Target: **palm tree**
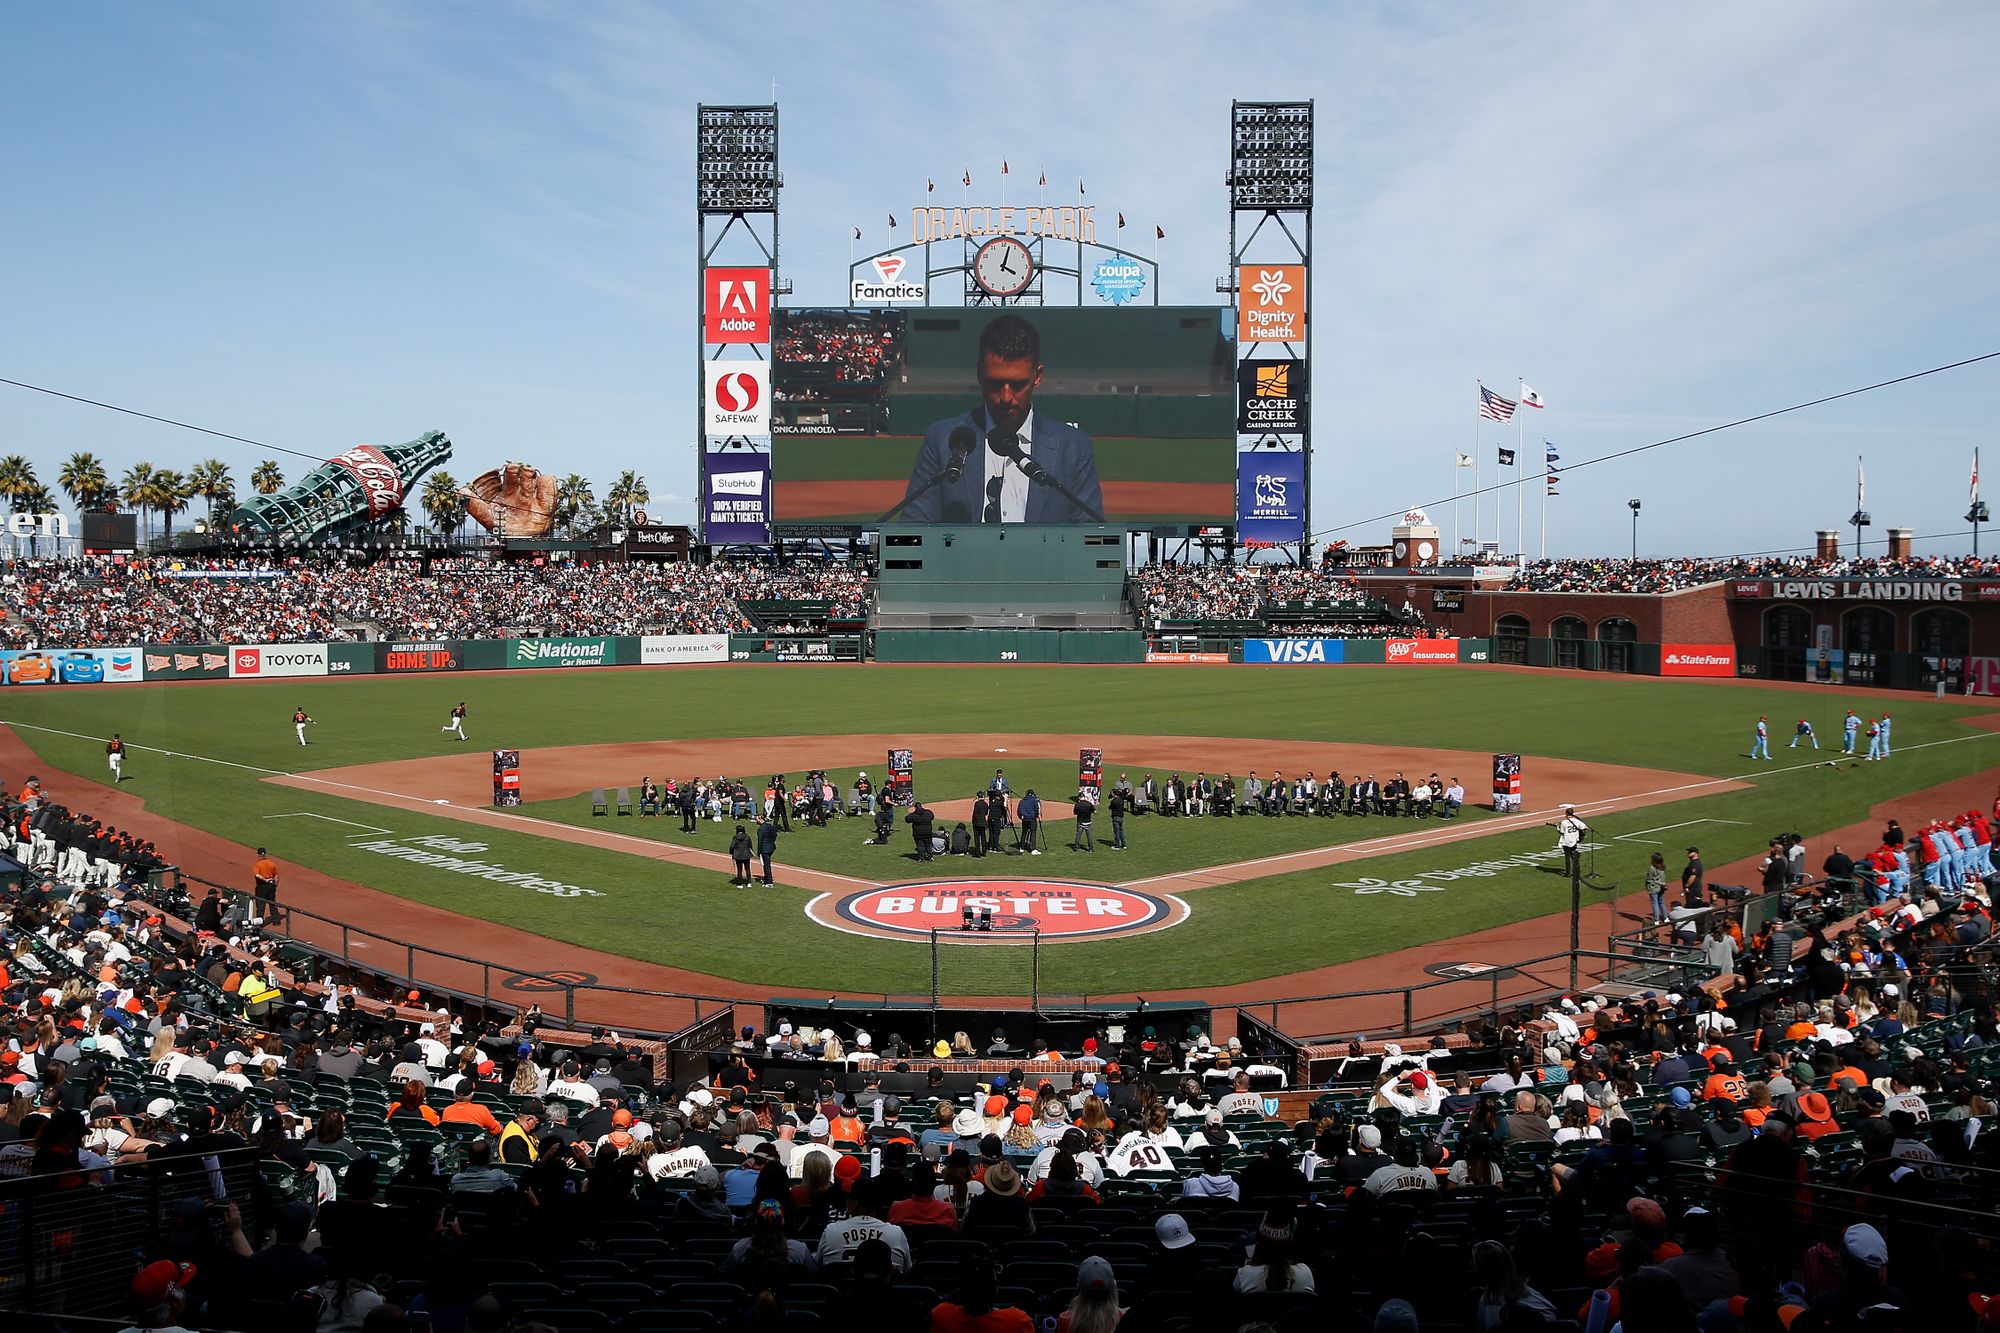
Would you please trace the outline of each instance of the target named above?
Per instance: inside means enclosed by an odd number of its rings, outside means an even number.
[[[186,508],[192,490],[188,479],[174,469],[160,469],[151,474],[148,504],[164,518],[163,533],[166,547],[171,548],[173,515]]]
[[[200,461],[189,473],[187,479],[191,495],[205,499],[209,526],[215,528],[217,508],[234,505],[234,484],[228,466],[219,459],[210,458]]]
[[[145,545],[149,532],[148,520],[154,470],[150,464],[141,461],[127,469],[119,482],[119,496],[128,505],[137,510],[140,521],[140,545]]]
[[[55,500],[47,486],[36,481],[32,486],[21,492],[14,499],[17,512],[44,514],[55,510]],[[38,557],[40,531],[39,526],[29,540],[30,558]],[[61,555],[59,542],[57,556]]]
[[[591,526],[596,518],[596,503],[589,480],[580,475],[572,473],[562,479],[557,488],[554,519],[567,536],[574,536],[577,528]]]
[[[643,478],[636,471],[628,469],[622,472],[607,491],[606,502],[607,511],[617,515],[622,521],[630,523],[633,509],[650,502],[650,495]]]
[[[284,488],[284,475],[276,461],[267,459],[260,462],[251,472],[250,479],[253,487],[260,495],[270,495]]]
[[[421,506],[438,532],[447,533],[458,527],[464,514],[464,499],[458,494],[459,484],[448,472],[441,469],[432,473],[424,484],[420,499]]]
[[[93,453],[77,451],[64,462],[58,476],[58,484],[79,511],[95,509],[114,496],[105,468]]]
[[[4,500],[8,508],[18,512],[22,507],[22,499],[39,486],[32,464],[25,456],[16,454],[0,458],[0,500]],[[10,550],[14,542],[10,537]]]

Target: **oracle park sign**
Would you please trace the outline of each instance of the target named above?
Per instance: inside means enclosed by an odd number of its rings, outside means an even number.
[[[991,912],[991,932],[966,932],[967,943],[991,942],[995,935],[1035,930],[1044,943],[1103,939],[1147,933],[1176,925],[1187,918],[1188,908],[1180,899],[1082,881],[973,878],[916,882],[875,887],[840,896],[824,894],[807,905],[807,915],[824,925],[851,933],[892,938],[928,938],[933,930],[960,932],[968,909],[977,917]]]

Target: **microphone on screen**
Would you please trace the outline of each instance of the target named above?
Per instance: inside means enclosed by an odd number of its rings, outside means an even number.
[[[942,473],[946,482],[956,482],[962,477],[967,460],[977,447],[977,433],[969,426],[961,426],[954,429],[948,438],[949,460]]]

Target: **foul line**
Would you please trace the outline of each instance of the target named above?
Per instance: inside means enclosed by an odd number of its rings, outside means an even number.
[[[1120,882],[1116,887],[1137,888],[1171,882],[1185,882],[1188,889],[1216,886],[1197,882],[1204,877],[1222,876],[1216,883],[1233,883],[1260,877],[1235,873],[1242,870],[1277,866],[1330,853],[1364,852],[1341,860],[1355,860],[1469,839],[1488,833],[1512,832],[1547,822],[1544,817],[1560,813],[1560,805],[1471,824],[1409,835],[1395,835],[1284,853],[1232,863]],[[1575,803],[1578,812],[1607,814],[1634,803],[1748,781],[1761,775],[1775,775],[1842,766],[1837,757],[1687,783],[1590,802]],[[1978,732],[1905,746],[1906,751],[2000,738],[2000,732]]]
[[[341,824],[378,834],[391,834],[392,830],[311,812],[292,812],[264,816],[265,819],[280,819],[302,817],[313,818],[333,823]]]

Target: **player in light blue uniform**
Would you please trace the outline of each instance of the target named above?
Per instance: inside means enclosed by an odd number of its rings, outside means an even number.
[[[1796,723],[1794,735],[1788,748],[1798,748],[1802,741],[1810,741],[1812,748],[1816,750],[1820,749],[1813,726],[1808,720],[1802,718]]]
[[[1879,721],[1881,757],[1887,758],[1891,751],[1891,730],[1892,724],[1890,715],[1885,711]]]
[[[1875,761],[1883,758],[1883,732],[1880,723],[1871,721],[1868,727],[1868,747],[1866,757],[1866,761]]]
[[[1851,756],[1855,753],[1857,736],[1861,723],[1859,718],[1850,707],[1846,712],[1843,724],[1844,741],[1842,754]]]
[[[1767,717],[1761,714],[1755,728],[1752,750],[1749,757],[1753,759],[1771,760],[1768,745],[1768,732]]]

